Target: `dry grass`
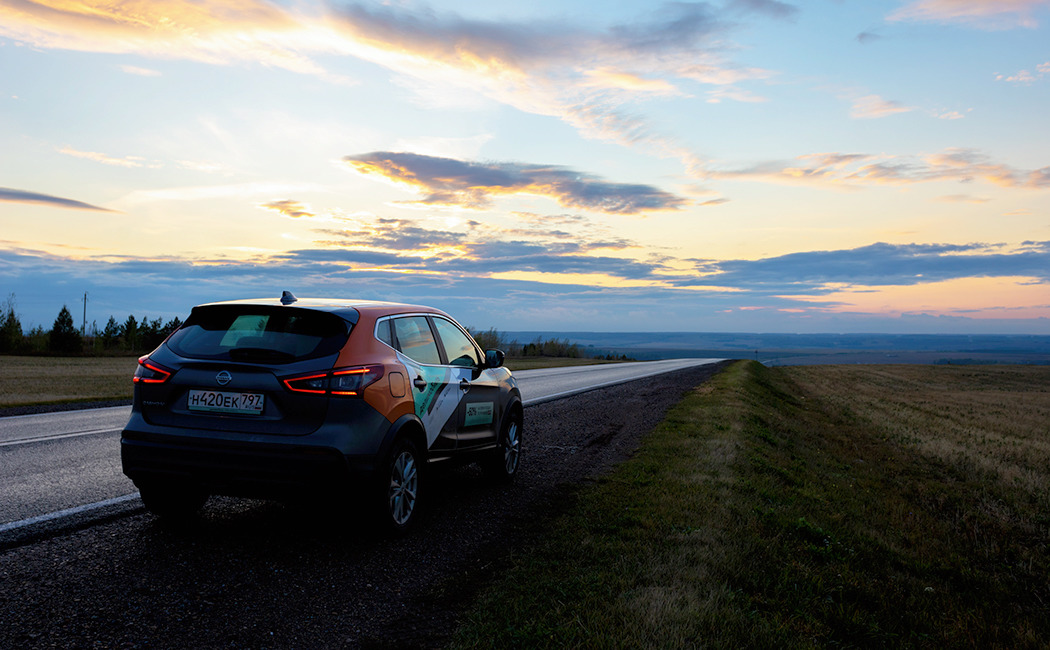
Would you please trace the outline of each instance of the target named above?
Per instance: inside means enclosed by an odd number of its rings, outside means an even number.
[[[786,370],[805,392],[817,394],[845,416],[882,432],[885,436],[932,459],[952,466],[962,473],[976,473],[991,484],[1004,484],[1044,498],[1043,507],[1050,509],[1050,502],[1044,501],[1050,491],[1050,367],[1046,366],[862,366],[794,367]]]
[[[8,407],[80,401],[96,401],[114,399],[130,399],[133,391],[131,379],[136,367],[136,359],[132,357],[58,357],[6,356],[0,355],[0,408]],[[615,363],[607,361],[561,357],[508,358],[506,366],[514,370],[608,363]]]
[[[79,358],[53,357],[0,356],[0,407],[5,407],[75,401],[85,401],[115,399],[130,399],[132,395],[132,377],[136,367],[136,359],[131,357]]]

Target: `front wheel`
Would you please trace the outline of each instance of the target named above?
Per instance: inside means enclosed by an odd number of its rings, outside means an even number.
[[[394,445],[380,474],[380,515],[386,528],[396,533],[405,533],[413,526],[418,518],[422,462],[422,458],[417,447],[410,439],[400,438]]]
[[[522,441],[522,415],[520,411],[516,411],[508,417],[500,434],[496,450],[492,452],[491,456],[482,463],[482,468],[485,474],[496,480],[503,481],[509,481],[517,472],[519,466]]]

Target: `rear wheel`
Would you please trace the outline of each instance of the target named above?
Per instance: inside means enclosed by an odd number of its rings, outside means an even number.
[[[161,482],[150,482],[139,485],[140,496],[147,510],[164,519],[174,521],[183,521],[193,518],[207,501],[209,494],[199,487],[175,483]]]
[[[509,481],[517,472],[519,466],[522,440],[522,415],[520,411],[515,411],[508,417],[500,434],[496,450],[482,464],[482,469],[486,475],[496,480]]]
[[[411,529],[418,518],[422,463],[422,458],[416,445],[409,438],[400,438],[394,443],[380,476],[380,515],[386,527],[396,533],[404,533]]]

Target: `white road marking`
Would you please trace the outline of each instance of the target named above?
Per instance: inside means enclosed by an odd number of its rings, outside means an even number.
[[[54,512],[22,520],[0,525],[0,534],[20,528],[96,510],[110,506],[125,503],[139,498],[139,492],[94,503]]]
[[[123,430],[119,428],[107,428],[85,431],[32,437],[0,442],[0,447],[28,444],[36,442],[54,440],[107,433],[119,432]]]

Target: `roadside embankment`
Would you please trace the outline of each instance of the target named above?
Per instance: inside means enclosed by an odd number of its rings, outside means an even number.
[[[540,541],[515,556],[508,571],[482,595],[455,637],[455,647],[786,647],[841,646],[902,647],[1045,647],[1050,637],[1050,514],[1050,367],[839,366],[774,369],[740,361],[691,392],[644,441],[637,455],[580,492]]]

